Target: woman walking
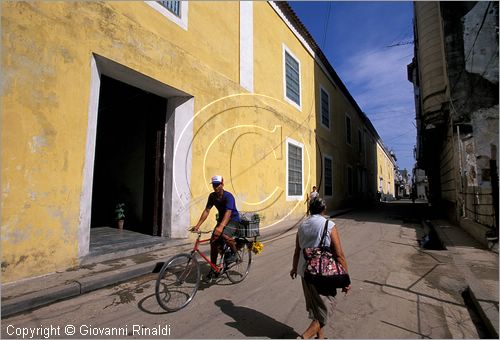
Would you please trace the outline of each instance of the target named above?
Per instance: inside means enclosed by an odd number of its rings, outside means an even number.
[[[301,338],[307,339],[315,337],[320,339],[325,337],[323,329],[327,322],[334,296],[323,296],[318,293],[314,285],[308,283],[304,280],[305,260],[302,249],[309,247],[316,247],[319,245],[324,227],[327,219],[324,215],[326,214],[326,205],[320,197],[311,202],[309,209],[311,215],[304,221],[298,229],[292,267],[290,274],[293,280],[297,275],[301,276],[302,285],[306,304],[306,308],[309,313],[309,317],[312,321],[308,328],[302,333]],[[330,246],[332,252],[337,260],[344,268],[347,272],[348,268],[334,221],[328,221],[327,234],[324,241],[324,246]],[[342,292],[346,293],[350,290],[351,286],[342,288]]]

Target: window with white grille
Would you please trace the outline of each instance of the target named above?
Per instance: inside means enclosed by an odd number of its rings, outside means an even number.
[[[173,1],[146,1],[144,2],[160,13],[165,17],[179,26],[185,30],[188,30],[188,13],[189,1],[179,1],[181,0]]]
[[[284,85],[285,99],[289,102],[295,106],[300,110],[301,108],[301,99],[300,68],[300,63],[298,59],[294,56],[290,50],[283,45],[283,53],[284,75]]]
[[[180,17],[180,3],[182,3],[178,0],[177,1],[173,0],[175,1],[158,1],[159,5],[160,4],[175,15],[179,17]]]

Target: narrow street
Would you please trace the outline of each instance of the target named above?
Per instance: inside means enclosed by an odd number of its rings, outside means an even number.
[[[300,280],[291,280],[289,275],[296,231],[290,231],[265,242],[264,251],[253,258],[250,274],[242,283],[233,285],[227,279],[215,284],[202,284],[192,303],[176,313],[166,313],[158,306],[154,294],[154,274],[106,289],[101,290],[2,320],[2,338],[22,338],[15,330],[31,328],[53,328],[49,338],[154,338],[136,330],[165,329],[168,333],[157,338],[295,338],[309,325]],[[419,219],[426,205],[403,201],[392,203],[381,203],[372,209],[356,211],[335,218],[349,265],[353,289],[348,296],[338,293],[334,314],[326,328],[326,336],[330,338],[477,338],[481,336],[475,326],[461,296],[465,283],[445,251],[420,249],[418,241],[425,234]],[[127,330],[127,335],[110,336],[100,333],[111,328],[120,328]],[[69,325],[74,326],[75,336],[70,336],[64,332]]]

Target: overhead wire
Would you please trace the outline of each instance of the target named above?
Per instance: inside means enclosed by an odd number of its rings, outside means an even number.
[[[386,140],[383,142],[387,142],[392,140],[403,136],[407,134],[408,132],[413,131],[415,130],[413,129],[409,129],[405,131],[405,132],[401,134]]]
[[[326,17],[324,32],[322,44],[321,48],[324,52],[325,50],[326,38],[328,30],[329,20],[330,22],[331,6],[331,1],[329,1],[328,4],[327,19]]]
[[[372,121],[377,121],[389,119],[400,117],[407,117],[408,115],[408,113],[399,113],[401,114],[387,116],[383,117],[377,117],[369,119]]]

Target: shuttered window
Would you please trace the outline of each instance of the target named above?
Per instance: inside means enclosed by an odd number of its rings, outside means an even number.
[[[346,132],[346,143],[350,145],[352,144],[352,139],[351,122],[351,118],[348,116],[347,115],[345,120],[346,124],[346,128],[345,126]]]
[[[298,61],[289,53],[285,49],[285,73],[286,81],[285,80],[286,87],[286,97],[295,103],[300,107],[300,67]]]
[[[354,190],[353,170],[349,165],[347,168],[347,191],[349,196],[353,194]]]
[[[328,94],[325,90],[321,88],[320,92],[321,120],[322,125],[329,129],[330,127],[330,115],[329,100],[329,96]]]
[[[363,151],[363,144],[362,131],[360,130],[358,130],[358,140],[359,152],[362,153]]]
[[[324,195],[327,196],[332,196],[333,194],[333,180],[332,173],[333,169],[332,164],[332,159],[328,157],[324,157]]]
[[[175,15],[179,17],[180,17],[180,2],[179,0],[175,1],[158,1],[161,5],[167,9]]]
[[[303,179],[302,170],[302,163],[303,159],[302,152],[302,147],[293,143],[289,142],[287,144],[288,155],[287,156],[288,165],[287,163],[288,170],[287,176],[288,196],[302,196],[302,177]]]

